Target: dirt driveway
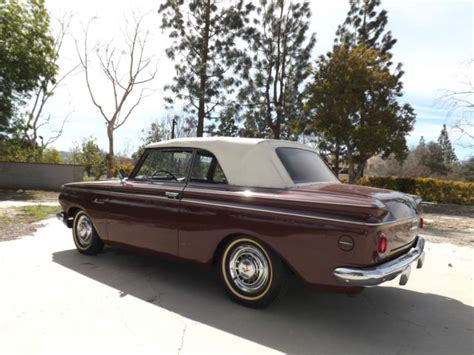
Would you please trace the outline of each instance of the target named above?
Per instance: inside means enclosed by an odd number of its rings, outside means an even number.
[[[109,249],[94,258],[82,255],[75,250],[69,230],[52,218],[31,237],[0,243],[0,284],[2,288],[0,307],[0,353],[5,354],[88,354],[228,353],[383,354],[471,354],[474,348],[473,277],[473,248],[427,242],[428,255],[424,269],[414,270],[407,286],[400,288],[395,280],[381,287],[371,288],[356,297],[327,293],[307,288],[294,280],[285,298],[265,310],[246,309],[229,301],[210,274],[192,265],[170,263],[117,250]]]
[[[433,242],[442,243],[447,242],[462,246],[469,246],[474,247],[474,206],[464,206],[443,204],[423,203],[422,206],[425,225],[423,233],[427,235],[427,239]]]

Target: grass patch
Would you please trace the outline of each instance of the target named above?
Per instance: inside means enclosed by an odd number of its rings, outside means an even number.
[[[3,212],[0,211],[0,221],[6,224],[22,223],[29,224],[33,223],[49,218],[53,217],[60,209],[59,205],[55,206],[35,205],[30,206],[18,207],[17,208],[7,209]]]

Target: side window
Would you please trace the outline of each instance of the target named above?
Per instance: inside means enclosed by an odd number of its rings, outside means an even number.
[[[208,152],[198,151],[196,155],[191,173],[191,181],[198,182],[209,183],[222,184],[226,184],[227,182],[226,178],[223,171],[214,155]]]
[[[169,181],[176,181],[180,182],[185,181],[189,171],[192,156],[192,152],[187,150],[167,149],[155,149],[148,152],[143,162],[134,178],[138,180]]]

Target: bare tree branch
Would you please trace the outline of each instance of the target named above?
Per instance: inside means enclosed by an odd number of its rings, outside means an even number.
[[[39,145],[44,150],[48,145],[57,140],[63,131],[65,120],[62,123],[62,127],[52,139],[46,140],[46,143],[42,140],[41,144],[37,141],[39,136],[39,129],[50,124],[51,115],[44,117],[43,111],[48,101],[57,89],[62,86],[66,79],[80,67],[79,62],[65,72],[58,78],[54,77],[44,79],[40,86],[33,97],[33,103],[26,115],[26,122],[23,133],[23,138],[33,149]],[[54,40],[54,44],[55,58],[59,58],[60,52],[62,48],[64,40],[69,31],[70,23],[72,16],[69,12],[61,17],[54,17],[60,26]]]
[[[461,114],[460,118],[455,119],[451,125],[452,129],[460,133],[457,139],[458,143],[457,144],[465,148],[470,148],[474,147],[474,86],[473,82],[474,78],[470,78],[473,76],[472,66],[474,63],[474,59],[470,59],[465,65],[467,69],[467,73],[465,77],[466,82],[460,83],[464,86],[462,90],[444,90],[440,98],[440,101],[449,108],[448,116],[452,116],[457,112]]]
[[[111,42],[106,45],[95,44],[94,48],[100,70],[105,77],[110,82],[113,101],[112,109],[107,111],[99,100],[99,95],[93,88],[90,63],[89,62],[88,34],[90,26],[95,17],[89,21],[84,31],[84,43],[81,49],[76,40],[76,50],[85,74],[86,84],[92,102],[99,111],[106,123],[109,145],[107,167],[107,174],[110,178],[112,174],[114,151],[114,131],[121,127],[131,116],[134,111],[147,96],[146,92],[149,88],[141,88],[139,95],[134,95],[137,87],[153,81],[156,75],[157,68],[151,69],[155,56],[145,56],[149,32],[141,30],[144,17],[133,14],[131,20],[125,18],[126,28],[123,32],[125,49],[117,47]],[[100,95],[100,100],[105,100],[104,95]]]

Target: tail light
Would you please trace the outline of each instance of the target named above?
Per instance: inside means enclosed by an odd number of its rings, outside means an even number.
[[[388,241],[385,235],[384,234],[380,234],[377,240],[377,251],[379,254],[383,254],[386,252],[388,244]]]
[[[422,217],[420,218],[419,219],[419,223],[418,225],[419,229],[423,229],[424,227],[424,221]]]

